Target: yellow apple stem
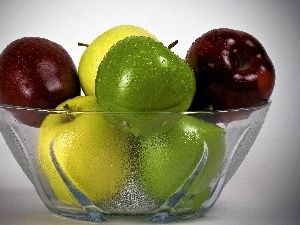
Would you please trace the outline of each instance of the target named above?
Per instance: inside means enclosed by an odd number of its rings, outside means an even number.
[[[63,118],[63,122],[65,122],[65,123],[73,121],[76,117],[74,114],[69,114],[69,112],[72,113],[73,111],[68,104],[64,105],[63,107],[66,112],[65,116]]]
[[[88,47],[89,45],[84,43],[78,42],[78,46],[83,46]]]

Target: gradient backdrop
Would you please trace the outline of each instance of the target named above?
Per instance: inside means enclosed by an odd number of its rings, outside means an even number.
[[[26,36],[38,36],[47,38],[60,44],[68,51],[77,65],[84,48],[76,46],[78,41],[88,43],[106,30],[114,26],[122,24],[133,24],[143,27],[153,33],[166,45],[178,38],[179,44],[172,50],[183,58],[192,42],[203,33],[214,28],[225,27],[243,30],[255,36],[263,44],[274,64],[276,69],[276,86],[271,98],[273,102],[265,124],[255,144],[238,171],[226,187],[213,209],[204,218],[186,223],[191,224],[286,224],[300,224],[300,149],[299,118],[300,102],[299,98],[300,74],[300,28],[299,24],[300,2],[296,0],[253,0],[249,1],[235,0],[225,0],[206,1],[196,0],[176,1],[150,0],[146,1],[138,0],[125,0],[80,1],[74,0],[30,1],[0,0],[0,52],[13,40]],[[52,216],[46,209],[35,194],[34,189],[14,160],[0,135],[0,224],[81,224]]]

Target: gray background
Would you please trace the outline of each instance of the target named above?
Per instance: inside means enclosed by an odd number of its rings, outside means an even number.
[[[78,41],[88,43],[104,31],[114,26],[122,24],[133,24],[143,27],[151,32],[167,45],[178,38],[179,44],[172,50],[184,59],[187,50],[195,39],[206,31],[220,27],[227,27],[245,31],[255,36],[263,44],[275,66],[276,72],[276,86],[271,98],[273,102],[266,121],[252,149],[235,175],[225,188],[215,206],[205,217],[185,224],[273,224],[300,224],[300,184],[299,115],[300,103],[299,99],[300,71],[299,21],[300,5],[298,0],[272,1],[260,0],[244,1],[222,0],[208,1],[193,0],[187,1],[137,0],[67,1],[29,1],[1,0],[0,5],[0,52],[12,41],[25,36],[38,36],[47,38],[60,44],[68,51],[77,65],[84,48],[76,46]],[[59,218],[49,213],[36,194],[33,187],[14,160],[0,135],[0,224],[40,224],[81,224],[80,222]],[[108,224],[120,224],[119,220]],[[134,224],[127,221],[122,224]]]

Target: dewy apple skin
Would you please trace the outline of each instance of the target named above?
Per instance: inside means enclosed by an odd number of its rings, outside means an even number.
[[[197,86],[195,96],[189,110],[195,110],[212,109],[217,110],[238,108],[256,106],[261,105],[267,102],[271,95],[275,84],[275,70],[272,62],[261,43],[254,37],[246,32],[225,28],[219,28],[207,32],[195,40],[188,51],[186,57],[187,63],[192,67],[195,74]]]

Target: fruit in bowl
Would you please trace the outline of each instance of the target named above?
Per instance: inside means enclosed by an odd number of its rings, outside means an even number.
[[[45,38],[33,37],[26,37],[15,40],[4,49],[0,55],[0,103],[18,106],[48,109],[52,109],[65,100],[72,98],[80,94],[80,85],[75,65],[72,59],[66,50],[58,44]],[[42,115],[36,116],[31,112],[25,113],[18,115],[15,111],[14,115],[23,123],[32,126],[39,126],[44,118]]]
[[[78,205],[78,201],[70,191],[66,185],[64,179],[67,179],[91,201],[96,205],[100,204],[104,201],[111,198],[122,188],[129,173],[130,144],[127,137],[107,122],[100,113],[94,113],[100,110],[95,96],[79,96],[61,103],[56,109],[59,110],[66,110],[67,113],[50,114],[46,117],[41,126],[38,142],[38,159],[41,167],[49,181],[54,192],[61,201],[68,205]]]
[[[109,117],[111,122],[118,127],[129,130],[134,133],[153,132],[159,132],[168,130],[179,118],[172,118],[168,116],[169,121],[164,118],[152,118],[156,114],[146,115],[150,112],[181,112],[187,110],[193,98],[195,90],[195,80],[194,75],[191,69],[185,62],[162,43],[148,37],[129,37],[120,41],[111,48],[107,53],[100,64],[98,69],[95,86],[95,92],[101,109],[107,112],[147,112],[143,115],[128,114],[125,118],[124,115],[115,114]],[[153,129],[150,129],[149,123],[153,123]]]
[[[183,213],[187,211],[193,212],[200,208],[203,202],[209,199],[210,185],[213,180],[217,178],[222,166],[225,150],[224,130],[216,125],[194,117],[190,114],[182,117],[180,121],[170,130],[163,134],[155,134],[143,137],[141,144],[140,176],[141,182],[149,194],[161,205],[176,193],[178,195],[186,192],[181,199],[175,199],[181,203],[173,210],[177,213]],[[190,188],[182,187],[186,183],[190,184]],[[201,163],[205,163],[204,167]]]
[[[119,25],[108,30],[103,33],[96,38],[89,44],[88,44],[86,49],[81,56],[78,69],[78,73],[81,85],[83,90],[86,95],[95,95],[95,80],[97,73],[98,67],[103,58],[111,47],[115,45],[119,41],[127,37],[134,36],[145,36],[150,37],[156,40],[158,39],[146,30],[140,27],[132,25]]]
[[[43,202],[51,212],[70,218],[93,221],[114,220],[117,216],[121,218],[128,217],[160,222],[199,217],[207,213],[216,201],[224,186],[243,160],[254,142],[267,114],[271,103],[249,109],[239,109],[238,112],[245,112],[249,114],[246,119],[227,124],[216,124],[205,120],[206,111],[177,113],[182,115],[181,120],[173,128],[166,132],[150,134],[131,135],[115,127],[103,118],[110,112],[94,111],[84,111],[84,108],[76,109],[70,101],[68,106],[63,104],[61,110],[47,110],[45,120],[40,128],[29,127],[17,122],[11,115],[7,113],[6,106],[0,105],[0,130],[9,148],[19,164],[31,180]],[[236,111],[228,111],[219,112],[229,116],[235,115]],[[45,114],[45,110],[36,109],[36,112]],[[25,112],[20,108],[15,108],[20,113]],[[211,117],[216,113],[212,110]]]
[[[271,103],[267,94],[263,96],[264,100],[258,104],[251,100],[252,104],[238,108],[230,109],[241,105],[226,104],[235,100],[229,99],[219,111],[218,104],[223,98],[218,99],[215,104],[210,102],[210,96],[203,95],[201,99],[197,97],[212,85],[220,86],[224,69],[216,70],[222,66],[209,63],[214,72],[210,75],[197,74],[201,67],[197,63],[205,53],[205,49],[192,54],[195,45],[193,44],[187,55],[191,54],[192,58],[181,59],[162,43],[151,37],[126,35],[108,48],[95,73],[95,95],[73,97],[58,104],[55,109],[23,108],[11,105],[0,105],[0,124],[1,132],[14,156],[29,177],[46,206],[53,212],[65,216],[83,220],[100,221],[112,219],[116,216],[145,217],[151,221],[162,222],[175,220],[181,218],[191,218],[203,216],[215,203],[225,185],[248,153],[264,121]],[[258,72],[256,83],[251,83],[252,90],[245,89],[245,93],[266,90],[270,95],[274,84],[274,71],[268,75]],[[12,109],[20,115],[33,111],[36,115],[45,117],[42,124],[35,127],[25,126],[14,119],[7,109]],[[216,63],[220,56],[218,51],[221,38],[214,38],[217,42],[210,42],[212,56],[217,52]],[[233,58],[241,64],[247,61],[244,54],[242,57],[223,55],[228,60]],[[235,82],[238,76],[227,73],[223,89],[230,81]],[[242,93],[238,100],[244,103],[250,96]],[[228,37],[227,29],[216,32],[222,37]],[[222,117],[231,118],[231,124],[220,121]],[[241,83],[233,83],[228,88],[240,88]],[[247,62],[243,67],[243,73],[249,69]],[[241,120],[236,116],[241,113],[246,116]],[[192,109],[195,100],[200,108]],[[199,81],[199,77],[204,76],[203,86]],[[241,51],[238,44],[233,52]],[[91,80],[90,75],[82,79]],[[202,105],[201,100],[209,103]],[[256,53],[253,57],[259,58]]]
[[[219,28],[207,32],[195,40],[189,49],[186,56],[186,61],[194,71],[197,85],[195,96],[189,110],[194,111],[209,109],[220,110],[256,106],[265,104],[271,96],[275,83],[275,70],[272,62],[262,44],[254,37],[246,32],[225,28]]]

